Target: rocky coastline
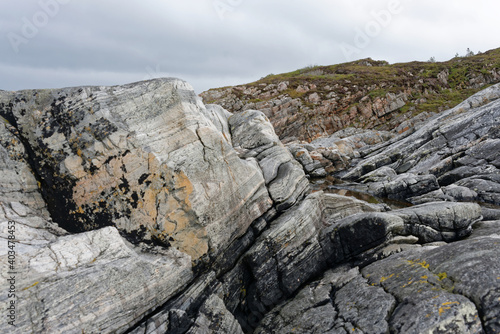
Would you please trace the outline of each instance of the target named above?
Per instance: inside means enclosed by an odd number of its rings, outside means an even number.
[[[414,119],[405,131],[348,128],[317,136],[310,143],[289,138],[283,143],[265,112],[251,108],[233,114],[217,104],[204,104],[187,82],[169,77],[113,87],[78,87],[46,90],[0,91],[0,228],[1,302],[6,308],[14,301],[14,327],[5,316],[0,325],[0,333],[333,333],[499,333],[500,325],[500,83],[481,90],[455,107]],[[370,195],[370,201],[342,195],[342,190]],[[8,280],[15,275],[15,298],[10,297]],[[380,199],[388,198],[406,204],[393,208]],[[329,177],[336,177],[338,184],[323,183]],[[15,240],[14,248],[8,249],[9,241]]]

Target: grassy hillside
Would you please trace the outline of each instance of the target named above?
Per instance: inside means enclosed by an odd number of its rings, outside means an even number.
[[[339,125],[330,126],[332,131],[344,126],[372,127],[385,128],[397,126],[401,122],[422,112],[437,112],[454,106],[486,86],[500,81],[500,48],[473,56],[457,57],[445,62],[416,62],[389,64],[384,61],[376,61],[369,58],[348,63],[328,66],[312,66],[287,73],[269,75],[255,82],[238,86],[213,89],[201,94],[206,103],[216,103],[235,113],[250,108],[263,110],[275,124],[290,123],[284,118],[293,116],[293,122],[299,120],[306,126],[322,125],[325,117],[337,117]],[[366,108],[375,110],[380,104],[391,104],[395,96],[405,102],[398,102],[395,110],[385,107],[389,112],[373,112],[372,117]],[[295,100],[299,106],[290,112],[276,109],[284,98]],[[306,136],[302,133],[286,133],[286,136],[294,135],[303,139],[312,139],[316,134]],[[284,127],[280,127],[280,132],[285,131]]]

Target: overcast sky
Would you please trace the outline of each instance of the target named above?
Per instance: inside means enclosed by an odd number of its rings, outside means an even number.
[[[187,80],[198,93],[211,88],[252,82],[270,73],[282,73],[312,65],[330,65],[368,57],[393,63],[416,60],[425,61],[432,57],[439,61],[451,59],[456,53],[463,55],[468,47],[475,52],[500,47],[500,22],[499,18],[500,4],[497,0],[454,1],[416,0],[185,0],[147,0],[135,1],[113,0],[0,0],[0,90],[11,90],[89,85],[117,85],[155,77],[172,76]]]

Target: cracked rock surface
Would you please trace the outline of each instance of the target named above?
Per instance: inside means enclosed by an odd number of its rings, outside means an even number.
[[[0,92],[0,114],[16,132],[12,131],[29,152],[31,167],[41,185],[40,189],[52,218],[71,232],[82,232],[106,226],[115,226],[133,242],[150,241],[167,246],[171,245],[189,255],[194,261],[216,255],[236,238],[244,234],[250,223],[267,211],[272,205],[260,169],[254,164],[240,158],[231,145],[225,113],[217,108],[206,109],[186,82],[176,79],[160,79],[128,85],[109,87],[82,87],[51,90]]]
[[[0,210],[0,240],[7,245],[8,233],[8,221],[16,221],[16,235],[15,281],[17,302],[16,309],[18,315],[14,332],[3,322],[0,331],[7,333],[67,333],[84,331],[89,333],[124,332],[135,322],[143,317],[162,300],[170,298],[181,290],[192,277],[191,259],[186,255],[173,248],[166,250],[148,251],[131,245],[122,238],[115,227],[108,227],[75,235],[69,235],[51,222],[30,214],[29,208],[25,208],[26,215],[20,216],[8,205],[2,203]],[[8,268],[7,251],[3,247],[0,256],[0,265],[4,268]],[[3,304],[7,302],[7,287],[2,283],[2,294],[0,298]],[[11,276],[7,270],[2,270],[1,281],[6,282]]]
[[[0,321],[0,333],[132,333],[136,334],[199,333],[500,333],[500,209],[498,205],[498,139],[500,86],[493,86],[399,137],[352,129],[310,145],[282,144],[266,116],[261,111],[249,110],[233,115],[217,105],[203,105],[186,82],[176,79],[159,79],[114,87],[85,87],[0,93],[0,241],[5,246],[15,235],[17,328]],[[344,176],[353,182],[343,186],[381,196],[419,204],[394,210],[387,205],[320,191],[311,193],[307,174],[317,176],[347,168]],[[8,304],[9,248],[0,247],[1,284],[0,303]],[[319,145],[334,143],[337,147],[324,151]],[[15,233],[8,227],[15,223]]]
[[[355,166],[344,173],[343,179],[359,182],[348,187],[380,196],[407,200],[413,203],[421,203],[435,201],[478,201],[500,206],[500,166],[499,162],[500,142],[500,129],[498,121],[500,117],[500,84],[496,84],[476,94],[454,108],[435,116],[411,134],[404,134],[395,141],[374,151],[367,150],[367,154],[357,161]],[[372,176],[377,174],[378,178]]]

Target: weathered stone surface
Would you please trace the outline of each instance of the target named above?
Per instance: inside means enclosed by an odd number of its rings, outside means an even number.
[[[472,225],[482,219],[480,206],[472,203],[429,203],[418,206],[386,212],[371,212],[354,214],[342,219],[330,221],[330,226],[323,230],[320,239],[320,244],[328,261],[332,265],[350,260],[360,264],[365,264],[387,256],[388,245],[401,243],[410,244],[417,242],[426,243],[441,241],[454,241],[469,235],[472,231]]]
[[[59,333],[121,333],[125,332],[136,322],[181,290],[192,279],[191,260],[189,256],[172,248],[168,250],[153,248],[146,252],[125,242],[114,227],[107,227],[97,230],[74,235],[66,235],[60,228],[40,217],[29,214],[29,207],[26,216],[22,217],[3,203],[0,207],[0,241],[7,246],[8,231],[8,221],[15,221],[16,253],[15,261],[16,311],[16,333]],[[7,303],[8,280],[10,276],[6,270],[2,270],[2,293],[0,297],[2,304]],[[0,264],[4,269],[8,267],[6,246],[0,249]],[[12,329],[2,321],[2,332]]]
[[[362,270],[362,274],[368,278],[368,283],[385,288],[383,289],[397,298],[398,305],[390,321],[393,332],[418,333],[427,332],[431,333],[446,332],[473,333],[494,333],[499,330],[498,311],[499,281],[498,276],[499,262],[495,260],[499,257],[498,236],[492,236],[460,241],[439,247],[425,247],[401,253],[374,263]]]
[[[288,333],[296,331],[302,333],[444,333],[496,333],[500,324],[498,320],[498,260],[488,267],[491,260],[498,258],[498,236],[473,235],[469,239],[438,247],[430,246],[413,248],[374,263],[361,269],[361,274],[357,268],[341,267],[325,273],[322,279],[309,284],[300,290],[293,300],[287,301],[274,308],[262,321],[255,333]]]
[[[211,295],[205,302],[201,308],[200,313],[196,319],[193,326],[185,333],[190,334],[197,334],[214,333],[227,334],[225,333],[243,334],[241,327],[233,316],[226,308],[222,300],[215,295]]]
[[[242,158],[256,157],[264,176],[269,193],[275,204],[276,208],[280,211],[287,209],[309,192],[309,184],[301,167],[286,148],[281,143],[268,119],[262,112],[253,110],[248,110],[244,112],[234,115],[229,118],[229,123],[234,147],[243,149]]]
[[[136,334],[149,334],[172,333],[184,333],[194,326],[194,323],[199,314],[201,307],[205,302],[209,296],[213,295],[215,285],[217,285],[216,276],[212,270],[194,279],[192,284],[183,291],[183,293],[170,300],[160,308],[158,312],[146,318],[133,329],[129,332]]]
[[[202,108],[201,110],[205,116],[209,119],[219,132],[221,132],[224,138],[228,143],[232,145],[231,137],[231,133],[229,128],[228,121],[229,118],[232,114],[228,112],[228,111],[217,105],[210,104],[205,106],[205,109]]]
[[[19,134],[32,150],[35,172],[39,175],[43,194],[53,219],[61,226],[71,231],[83,231],[113,224],[132,241],[149,240],[162,245],[171,245],[191,256],[193,260],[217,254],[236,238],[244,234],[250,224],[270,208],[271,204],[260,169],[251,162],[240,159],[232,147],[226,120],[229,114],[216,107],[205,108],[187,83],[176,79],[160,79],[123,86],[70,88],[57,90],[22,91],[11,94],[0,93],[1,114],[19,129]]]
[[[279,140],[265,115],[252,109],[234,116],[217,106],[203,106],[186,83],[173,79],[162,79],[116,87],[91,87],[0,93],[0,172],[0,241],[8,238],[8,220],[16,222],[18,276],[18,324],[22,332],[59,333],[244,333],[380,333],[499,332],[500,289],[498,275],[499,209],[454,201],[474,200],[495,203],[498,193],[498,101],[478,108],[498,92],[495,87],[462,105],[399,137],[371,140],[373,134],[349,128],[335,135],[335,148],[290,142],[287,149]],[[345,168],[350,160],[358,164],[347,175],[359,182],[345,185],[384,196],[427,203],[396,210],[347,197],[319,192],[308,195],[309,185],[304,170],[311,176]],[[266,93],[288,90],[289,82],[269,87]],[[315,87],[304,85],[301,89],[316,103]],[[0,255],[0,265],[7,267],[6,249]],[[6,291],[7,274],[2,271],[2,291]],[[385,106],[370,111],[383,115]],[[397,107],[400,96],[389,96]]]
[[[369,211],[382,211],[381,207],[362,202],[358,200],[337,195],[325,194],[320,191],[309,196],[299,205],[294,207],[279,217],[257,240],[255,244],[245,255],[243,259],[245,266],[250,269],[254,282],[248,290],[248,296],[249,312],[261,312],[288,297],[310,278],[325,269],[326,262],[323,249],[319,242],[320,231],[329,225],[329,219],[340,219],[358,212]]]
[[[301,289],[294,299],[275,308],[262,320],[261,324],[254,333],[262,334],[267,333],[369,333],[388,333],[388,318],[395,304],[395,300],[391,295],[387,294],[379,287],[369,286],[364,278],[360,274],[357,268],[352,269],[341,267],[334,270],[326,272],[321,280],[312,283]]]
[[[4,118],[0,117],[0,199],[5,202],[17,202],[21,203],[35,211],[47,219],[49,215],[46,209],[46,205],[39,191],[38,183],[28,162],[28,155],[25,148],[21,142],[17,130],[10,124]]]
[[[394,297],[385,293],[382,288],[369,285],[363,277],[358,276],[335,293],[335,303],[339,312],[339,317],[346,322],[350,323],[362,333],[387,333],[388,329],[388,318],[396,303]],[[353,294],[357,296],[356,300],[352,299]]]
[[[500,115],[500,85],[496,84],[478,93],[454,108],[435,116],[413,133],[400,138],[389,145],[374,152],[358,162],[356,166],[343,175],[345,179],[364,182],[363,186],[357,187],[371,193],[405,199],[425,195],[414,199],[415,204],[432,200],[446,200],[463,201],[474,200],[500,205],[500,172],[498,168],[498,149],[500,144],[498,126]],[[367,174],[383,167],[395,170],[399,174],[382,181]],[[439,189],[441,187],[447,187],[436,192],[425,194]]]
[[[453,184],[446,187],[442,187],[437,190],[429,192],[421,196],[412,197],[408,199],[411,203],[416,204],[420,204],[428,202],[443,201],[466,202],[472,202],[478,200],[478,194],[473,190],[469,188]]]
[[[370,189],[374,189],[371,191],[378,196],[399,199],[404,199],[422,194],[439,188],[439,185],[434,175],[416,175],[408,173],[401,174],[392,180],[384,184],[383,182],[380,189],[378,185],[370,184]]]

